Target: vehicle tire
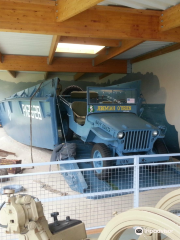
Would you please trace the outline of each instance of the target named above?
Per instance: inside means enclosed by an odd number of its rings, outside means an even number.
[[[73,133],[74,135],[73,131],[69,128],[69,120],[67,116],[62,119],[63,127],[62,125],[63,129],[62,133],[64,140],[65,138],[68,142],[69,141],[73,139]]]
[[[168,151],[165,144],[162,140],[158,139],[154,144],[153,151],[156,154],[168,154]],[[149,166],[149,170],[152,172],[160,172],[164,170],[165,166],[166,165],[160,165],[156,166]]]
[[[154,144],[154,152],[157,154],[167,154],[168,152],[168,151],[164,142],[158,139],[158,141],[157,139],[155,143]]]
[[[71,92],[76,91],[83,91],[81,88],[75,85],[72,85],[68,87],[63,90],[62,95],[70,95]]]
[[[91,154],[91,158],[102,158],[111,157],[111,152],[109,148],[104,144],[102,143],[98,143],[93,146]],[[97,170],[97,168],[94,172],[96,177],[100,180],[103,180],[107,179],[110,173],[110,170],[108,169],[103,169]],[[91,162],[93,167],[95,168],[102,167],[106,167],[110,166],[110,162],[112,161],[100,161],[98,162]]]

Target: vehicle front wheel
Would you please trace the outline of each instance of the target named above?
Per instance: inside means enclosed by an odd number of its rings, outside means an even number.
[[[159,139],[154,143],[153,152],[156,154],[167,154],[169,153],[165,144],[164,141],[163,141]],[[152,172],[160,172],[164,171],[164,170],[166,166],[164,165],[158,165],[156,166],[149,166],[149,171]]]
[[[156,140],[155,144],[154,142],[154,147],[153,151],[157,154],[168,154],[168,151],[166,146],[164,142],[163,141],[158,139],[159,140]]]
[[[111,152],[109,148],[104,144],[102,143],[98,143],[93,146],[91,154],[91,158],[102,158],[111,157]],[[108,169],[95,169],[95,174],[98,179],[103,180],[107,179],[109,174],[110,174],[110,170]],[[108,161],[96,161],[92,162],[92,166],[95,168],[107,167],[110,166],[110,161],[106,160]]]
[[[63,138],[67,140],[68,141],[72,140],[73,136],[73,132],[69,127],[69,120],[67,116],[63,118],[62,121],[62,126],[63,124],[62,129],[63,127],[62,132]]]

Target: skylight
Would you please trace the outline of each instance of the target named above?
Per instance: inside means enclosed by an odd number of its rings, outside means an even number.
[[[91,45],[75,44],[62,43],[58,43],[58,45],[56,51],[57,52],[75,53],[95,54],[100,51],[100,50],[104,48],[104,46]]]

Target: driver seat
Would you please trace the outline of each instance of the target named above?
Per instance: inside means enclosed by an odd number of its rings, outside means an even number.
[[[87,103],[82,101],[77,101],[73,102],[71,106],[74,114],[74,118],[75,122],[79,124],[79,125],[83,125],[85,124],[85,120],[87,113]]]

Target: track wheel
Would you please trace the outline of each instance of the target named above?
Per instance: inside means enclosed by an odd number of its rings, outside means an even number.
[[[72,140],[73,136],[73,132],[69,127],[69,120],[67,116],[63,118],[62,121],[63,125],[63,129],[62,134],[65,139],[66,137],[67,142],[68,141]]]
[[[111,153],[109,148],[104,144],[102,143],[98,143],[93,146],[91,154],[91,158],[102,158],[111,157]],[[97,169],[94,171],[97,178],[101,180],[105,180],[108,176],[110,174],[110,170],[108,169]],[[93,163],[92,161],[92,166],[95,168],[107,167],[110,166],[110,161],[94,161]]]

